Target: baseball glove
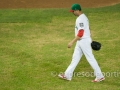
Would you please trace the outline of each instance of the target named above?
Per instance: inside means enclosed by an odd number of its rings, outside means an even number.
[[[101,49],[101,43],[96,41],[92,41],[91,45],[92,49],[97,51]]]

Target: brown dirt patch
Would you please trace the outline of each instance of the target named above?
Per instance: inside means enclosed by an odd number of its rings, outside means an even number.
[[[112,5],[117,4],[115,3],[120,3],[120,0],[98,0],[100,1],[96,0],[0,0],[0,8],[70,8],[71,6],[71,4],[76,3],[82,4],[80,5],[83,7],[98,7]]]

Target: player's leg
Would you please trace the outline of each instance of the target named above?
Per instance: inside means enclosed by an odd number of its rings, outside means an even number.
[[[82,50],[87,60],[91,66],[94,70],[94,74],[96,77],[97,78],[103,78],[104,77],[98,64],[92,52],[91,45],[91,39],[89,38],[87,39],[86,39],[82,41],[81,42],[80,44],[82,48]]]
[[[66,80],[71,80],[73,75],[73,73],[76,67],[80,60],[80,58],[81,58],[83,53],[82,52],[80,46],[79,48],[79,43],[77,42],[74,50],[73,57],[72,55],[72,60],[70,64],[66,70],[64,74],[64,76],[68,79]]]

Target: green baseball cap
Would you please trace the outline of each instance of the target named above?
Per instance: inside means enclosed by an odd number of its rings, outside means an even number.
[[[74,12],[76,10],[80,10],[81,12],[81,8],[80,4],[73,4],[71,7],[71,8],[70,12]]]

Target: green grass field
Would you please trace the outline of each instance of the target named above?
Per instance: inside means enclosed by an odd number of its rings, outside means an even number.
[[[90,66],[83,55],[82,59],[77,67],[76,67],[74,76],[71,82],[59,79],[57,76],[59,73],[63,73],[71,62],[71,60],[75,44],[73,46],[70,50],[67,47],[68,42],[74,38],[74,25],[76,17],[68,12],[69,8],[59,9],[0,9],[0,90],[120,90],[120,32],[120,4],[116,4],[118,5],[98,8],[83,8],[83,12],[88,16],[90,22],[90,26],[92,35],[92,39],[101,42],[102,46],[101,50],[97,52],[93,51],[94,54],[102,70],[105,75],[106,80],[102,82],[98,83],[93,83],[90,81],[96,78],[90,75],[93,71],[93,70]]]

